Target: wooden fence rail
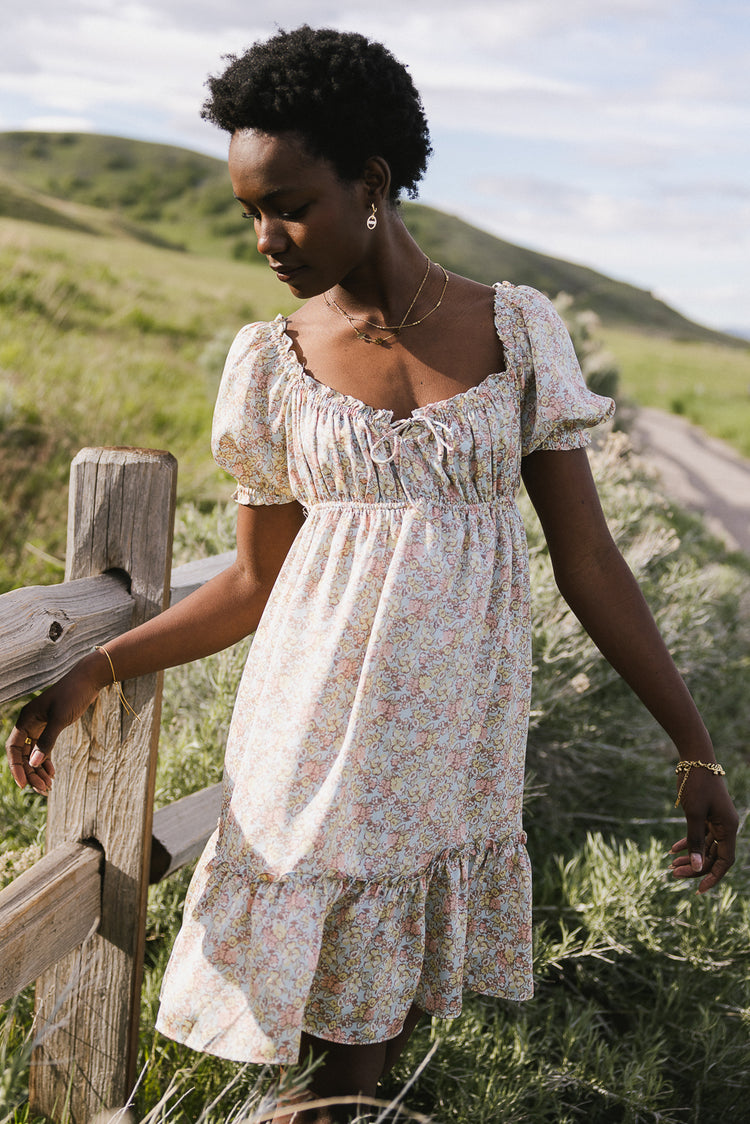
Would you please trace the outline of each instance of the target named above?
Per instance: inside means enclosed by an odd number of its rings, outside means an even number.
[[[126,573],[115,571],[52,586],[24,587],[0,596],[0,632],[4,646],[0,692],[0,703],[5,703],[42,689],[59,678],[104,637],[119,635],[131,626],[134,605]],[[235,551],[183,564],[171,572],[170,605],[181,600],[229,565],[235,557]]]
[[[8,702],[44,687],[58,679],[86,654],[103,635],[114,636],[128,629],[134,613],[126,575],[102,574],[95,577],[68,582],[56,587],[31,587],[15,590],[0,597],[0,635],[7,639],[8,646],[3,655],[2,680],[0,684],[0,703]]]
[[[97,845],[84,843],[65,843],[51,851],[2,891],[1,909],[3,954],[0,960],[0,1002],[11,998],[53,965],[57,959],[71,952],[97,930],[101,919],[103,853]]]
[[[30,1109],[59,1120],[66,1100],[73,1124],[87,1124],[99,1110],[124,1104],[134,1082],[148,886],[197,856],[217,822],[221,785],[216,785],[152,813],[162,685],[161,674],[126,682],[123,690],[141,720],[136,723],[121,707],[113,689],[105,690],[88,713],[59,737],[56,749],[56,780],[49,799],[46,855],[0,893],[0,1003],[36,979],[37,1048],[31,1066]],[[187,594],[232,562],[232,554],[188,564],[170,573],[177,463],[168,453],[130,449],[84,449],[71,464],[66,581],[59,586],[17,590],[0,597],[0,636],[4,651],[0,702],[7,702],[55,681],[90,648],[145,620]]]

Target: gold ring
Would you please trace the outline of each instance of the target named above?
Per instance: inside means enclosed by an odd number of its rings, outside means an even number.
[[[25,745],[29,745],[33,744],[33,739],[27,736],[25,739],[24,743]]]

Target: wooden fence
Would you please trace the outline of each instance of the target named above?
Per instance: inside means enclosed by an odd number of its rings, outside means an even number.
[[[36,1047],[32,1058],[30,1096],[32,1112],[59,1119],[67,1102],[73,1124],[87,1124],[98,1111],[124,1105],[135,1081],[148,886],[197,856],[217,823],[221,788],[218,784],[152,813],[162,690],[162,674],[125,682],[122,688],[141,721],[135,722],[120,705],[114,689],[105,690],[83,718],[61,734],[55,750],[56,779],[48,799],[46,854],[0,893],[0,1002],[6,1001],[36,979]],[[54,682],[86,652],[147,619],[193,590],[232,561],[231,554],[171,570],[177,465],[170,453],[133,449],[83,449],[72,463],[65,581],[57,586],[19,589],[0,597],[0,636],[3,648],[0,702],[6,703]]]

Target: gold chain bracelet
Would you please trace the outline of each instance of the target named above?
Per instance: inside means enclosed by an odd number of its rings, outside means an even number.
[[[690,770],[694,767],[705,768],[713,774],[717,776],[725,776],[725,770],[720,764],[712,762],[679,760],[675,768],[675,774],[685,773],[685,775],[680,786],[674,806],[678,807],[680,803],[683,790],[690,774]]]
[[[95,650],[103,652],[107,659],[111,669],[113,680],[113,686],[115,687],[121,703],[125,710],[129,713],[140,723],[140,717],[128,702],[125,697],[120,683],[117,679],[112,659],[107,649],[102,645],[95,645]]]

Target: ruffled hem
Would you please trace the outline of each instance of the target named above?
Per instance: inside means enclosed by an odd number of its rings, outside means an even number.
[[[218,866],[212,852],[207,853],[196,872],[186,902],[185,919],[165,975],[157,1030],[195,1049],[239,1061],[290,1064],[297,1060],[301,1030],[331,1041],[359,1044],[385,1041],[397,1035],[412,1003],[439,1017],[453,1018],[460,1013],[463,989],[519,1000],[529,998],[532,990],[530,869],[523,832],[507,839],[443,851],[415,876],[376,882],[332,874],[315,877],[294,872],[274,880],[245,881],[240,873]]]

